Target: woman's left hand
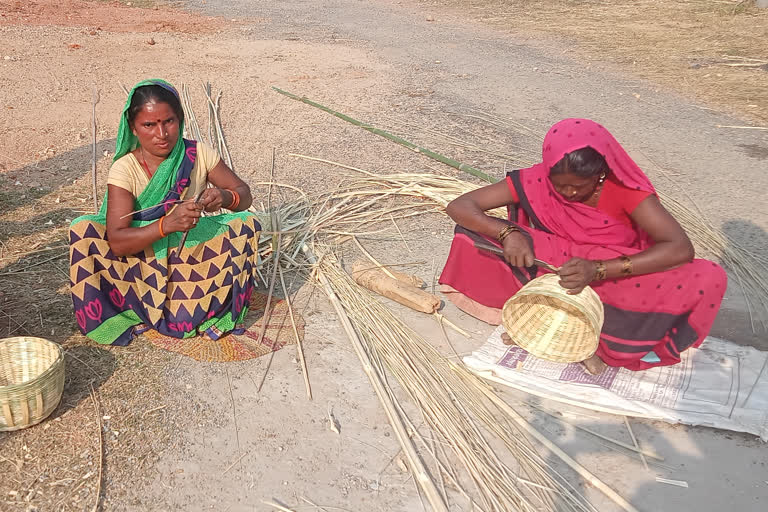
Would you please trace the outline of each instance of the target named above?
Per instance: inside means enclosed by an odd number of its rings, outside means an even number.
[[[206,188],[200,198],[198,203],[203,207],[206,212],[215,212],[221,209],[224,203],[227,199],[223,190],[218,188]]]
[[[559,274],[561,278],[559,284],[568,290],[568,294],[579,294],[588,284],[592,282],[597,272],[597,264],[592,261],[580,258],[572,258],[561,267]]]

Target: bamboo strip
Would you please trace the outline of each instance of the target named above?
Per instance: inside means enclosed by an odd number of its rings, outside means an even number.
[[[284,279],[282,269],[278,263],[277,268],[286,303],[288,307],[290,319],[296,342],[307,394],[309,400],[313,400],[306,361],[303,349],[303,343],[298,333],[290,297]]]
[[[526,405],[544,413],[557,420],[572,426],[577,429],[626,449],[663,462],[665,458],[654,452],[652,452],[647,449],[642,449],[604,435],[588,428],[569,421],[564,418],[533,404],[527,403]]]
[[[352,118],[346,115],[312,101],[304,97],[300,97],[273,86],[274,90],[290,98],[320,109],[356,126],[360,127],[367,131],[386,138],[410,149],[423,154],[489,182],[495,181],[489,175],[470,166],[461,163],[425,148],[416,145],[406,140]]]
[[[649,471],[648,463],[637,441],[627,416],[624,416],[624,421],[629,433],[634,446],[643,464],[645,470]]]
[[[391,271],[379,263],[362,245],[359,241],[356,236],[352,236],[352,239],[357,246],[364,255],[367,258],[375,265],[385,274],[391,278],[399,281],[398,277],[394,275]]]
[[[515,423],[542,444],[551,452],[557,456],[592,485],[597,488],[624,510],[628,512],[640,512],[611,488],[594,475],[533,427],[518,413],[491,391],[486,388],[484,392],[488,398],[494,402],[500,409],[504,410]]]
[[[94,87],[92,95],[92,136],[93,140],[92,151],[92,190],[94,209],[94,213],[98,213],[99,209],[97,191],[97,168],[96,164],[97,158],[97,137],[96,114],[96,105],[99,101],[100,97],[98,90]]]
[[[96,492],[96,497],[92,512],[96,512],[99,507],[101,499],[101,495],[103,476],[104,451],[103,444],[103,434],[102,417],[99,405],[94,388],[91,382],[91,398],[96,412],[99,441],[99,459]]]

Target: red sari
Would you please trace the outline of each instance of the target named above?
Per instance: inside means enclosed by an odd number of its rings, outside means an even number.
[[[536,257],[559,267],[574,257],[592,260],[608,260],[641,252],[654,243],[649,236],[631,222],[612,211],[566,201],[554,189],[549,179],[549,169],[567,153],[589,146],[604,155],[614,180],[626,190],[655,194],[655,190],[648,179],[606,129],[594,122],[582,119],[568,119],[555,125],[545,137],[542,163],[527,169],[510,173],[508,178],[519,201],[510,207],[510,222],[518,226],[531,243]],[[668,271],[603,281],[591,285],[605,305],[605,319],[597,355],[609,365],[638,370],[680,362],[680,352],[690,347],[699,347],[712,327],[727,286],[726,274],[718,264],[704,260],[695,261]],[[474,248],[474,241],[497,242],[457,226],[449,257],[439,281],[450,300],[469,313],[494,323],[504,302],[525,284],[545,270],[537,267],[519,268],[511,266],[502,258]],[[477,313],[484,308],[490,308],[491,316]],[[646,357],[652,351],[658,358]]]

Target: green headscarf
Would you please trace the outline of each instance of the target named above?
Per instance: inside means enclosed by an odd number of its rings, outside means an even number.
[[[135,200],[134,210],[144,209],[161,203],[175,182],[178,169],[184,158],[184,144],[183,140],[184,122],[180,118],[179,133],[177,141],[171,152],[155,171],[148,184]],[[139,142],[128,121],[128,113],[134,93],[139,87],[155,85],[165,88],[178,97],[178,93],[172,85],[160,79],[148,79],[137,83],[128,94],[120,119],[116,143],[116,148],[113,163],[135,149],[139,147]],[[85,219],[105,224],[108,195],[108,191],[106,191],[98,214],[79,217],[73,221],[73,224]]]

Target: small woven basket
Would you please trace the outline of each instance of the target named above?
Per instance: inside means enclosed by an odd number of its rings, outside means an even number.
[[[17,430],[37,424],[50,415],[59,403],[64,388],[65,372],[64,354],[59,345],[41,338],[29,337],[0,338],[0,431],[10,431]]]
[[[557,362],[576,362],[585,360],[592,356],[597,349],[604,318],[604,308],[597,293],[588,286],[578,295],[569,295],[565,289],[559,285],[560,277],[556,274],[546,274],[529,282],[504,304],[502,311],[502,321],[504,328],[514,343],[539,358]]]

